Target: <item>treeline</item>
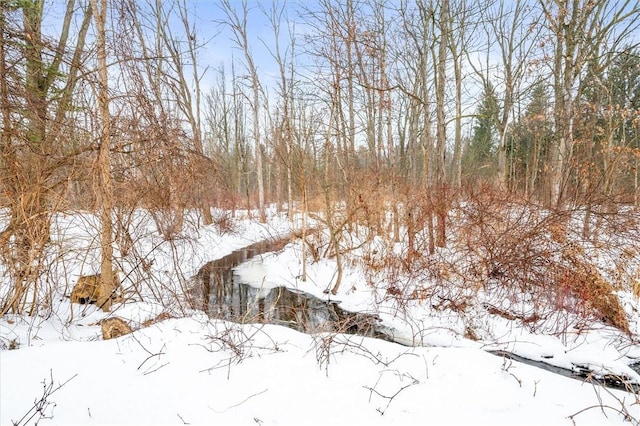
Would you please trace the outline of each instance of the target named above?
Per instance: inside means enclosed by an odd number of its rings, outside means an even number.
[[[482,188],[505,192],[548,208],[581,207],[589,214],[640,204],[640,52],[637,33],[640,25],[640,5],[634,1],[580,0],[492,2],[414,0],[410,1],[358,0],[276,3],[221,0],[197,6],[215,8],[220,30],[231,37],[235,48],[225,66],[205,68],[204,49],[211,40],[202,37],[188,0],[157,2],[90,0],[0,0],[0,203],[8,214],[0,236],[1,256],[13,286],[2,293],[0,313],[22,311],[38,293],[51,214],[75,208],[99,212],[104,224],[102,244],[108,259],[126,218],[136,207],[150,210],[164,238],[171,239],[181,231],[185,209],[199,209],[204,224],[215,222],[211,208],[254,210],[265,221],[265,206],[274,203],[279,209],[324,211],[337,257],[341,229],[356,220],[383,234],[387,211],[393,212],[393,233],[406,229],[411,249],[415,229],[429,229],[429,252],[446,243],[447,214],[454,199]],[[266,47],[278,72],[267,81],[253,55]],[[268,22],[271,39],[255,42],[250,30],[256,19]],[[103,260],[102,273],[111,274],[111,259]]]

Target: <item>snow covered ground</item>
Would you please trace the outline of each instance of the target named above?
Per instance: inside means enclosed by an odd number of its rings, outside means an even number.
[[[61,292],[49,312],[33,317],[5,315],[0,321],[0,341],[6,348],[0,351],[0,424],[93,424],[98,425],[131,424],[320,425],[336,424],[367,425],[541,425],[597,425],[638,424],[640,414],[639,396],[567,377],[487,353],[499,349],[567,368],[586,366],[597,374],[620,374],[640,384],[640,378],[628,365],[640,358],[640,347],[615,329],[603,325],[558,335],[534,333],[506,319],[469,309],[463,314],[431,310],[420,302],[398,307],[396,300],[384,298],[369,284],[357,264],[347,264],[337,299],[345,309],[375,313],[395,340],[403,344],[350,335],[321,333],[303,334],[284,327],[263,324],[243,325],[208,318],[170,298],[163,301],[130,301],[106,314],[91,306],[71,305]],[[153,279],[143,282],[150,294],[180,289],[205,263],[256,241],[290,232],[290,222],[273,215],[267,227],[248,220],[239,221],[233,231],[221,234],[213,227],[200,227],[194,221],[185,239],[164,244],[148,222],[135,236],[137,258],[152,259],[147,266]],[[301,282],[301,243],[296,240],[277,253],[259,256],[237,268],[239,277],[257,287],[286,286],[324,298],[336,272],[332,259],[307,263],[307,281]],[[59,253],[54,276],[67,295],[78,276],[96,272],[99,252],[95,246],[95,224],[84,215],[70,215],[54,220]],[[127,319],[136,332],[113,340],[103,341],[98,322],[108,314]],[[125,287],[141,276],[137,262],[124,255],[119,265]],[[464,329],[472,323],[480,340],[464,339]],[[171,318],[142,325],[166,312]],[[631,325],[634,332],[638,331],[637,319]]]
[[[488,316],[485,310],[471,308],[460,314],[432,310],[420,302],[408,302],[400,308],[394,298],[383,298],[376,289],[369,286],[358,268],[348,268],[346,280],[336,297],[326,294],[335,266],[329,259],[307,266],[310,278],[304,283],[291,277],[300,277],[300,251],[294,243],[282,252],[269,254],[248,261],[235,269],[241,280],[257,287],[267,288],[282,285],[312,294],[318,297],[340,300],[341,306],[347,310],[372,313],[380,317],[383,325],[396,342],[412,346],[472,347],[492,351],[506,351],[536,361],[540,361],[569,370],[577,370],[579,366],[586,367],[597,375],[618,375],[632,378],[635,383],[640,383],[640,375],[628,367],[640,359],[640,347],[612,327],[597,323],[591,324],[589,329],[571,329],[559,336],[531,332],[514,321],[510,321],[499,316]],[[474,323],[475,333],[483,335],[479,342],[462,338],[469,323]],[[632,316],[632,329],[638,330],[638,316]],[[637,309],[637,301],[628,300],[628,304]]]

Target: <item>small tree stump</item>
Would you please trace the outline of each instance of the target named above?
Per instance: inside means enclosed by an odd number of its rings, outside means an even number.
[[[123,319],[116,317],[111,317],[101,321],[101,328],[104,341],[105,340],[121,337],[121,336],[132,333],[132,329]]]
[[[92,304],[99,303],[102,305],[107,305],[110,307],[111,303],[116,301],[120,298],[115,289],[109,289],[104,286],[99,273],[94,275],[81,276],[72,290],[70,297],[71,303],[86,304]],[[116,281],[116,288],[119,288],[119,282]],[[114,276],[117,280],[117,274],[114,270]]]

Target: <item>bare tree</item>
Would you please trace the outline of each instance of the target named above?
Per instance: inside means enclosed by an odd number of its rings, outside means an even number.
[[[283,164],[286,170],[287,214],[292,218],[293,210],[293,132],[292,125],[293,91],[296,84],[293,73],[293,58],[295,54],[296,41],[293,29],[289,26],[288,30],[290,44],[283,53],[281,46],[281,28],[282,22],[289,23],[288,18],[284,18],[284,4],[280,4],[274,1],[269,11],[263,10],[270,22],[274,37],[274,49],[267,48],[278,64],[279,78],[278,84],[279,90],[278,94],[281,111],[277,114],[278,122],[274,127],[274,134],[277,159],[277,165]],[[280,191],[276,191],[278,201]],[[279,178],[277,184],[279,189]]]
[[[86,31],[92,12],[83,4],[78,5],[75,0],[68,0],[57,40],[51,40],[42,34],[43,24],[46,13],[44,0],[31,0],[18,3],[12,8],[1,6],[3,27],[13,24],[11,40],[3,36],[2,42],[3,90],[2,112],[3,128],[1,141],[2,154],[2,186],[8,202],[10,217],[8,224],[0,233],[1,256],[11,271],[13,287],[0,308],[0,315],[10,311],[23,313],[28,305],[30,315],[35,312],[37,300],[41,295],[38,283],[43,271],[43,251],[49,242],[50,230],[50,214],[57,204],[56,192],[65,181],[58,171],[78,154],[78,150],[68,148],[61,130],[73,108],[71,98],[78,80],[80,59],[83,54]],[[82,16],[78,33],[73,40],[74,18],[79,11]],[[31,296],[31,304],[26,300]],[[21,18],[21,24],[16,23]]]
[[[607,49],[615,50],[616,46],[625,41],[637,29],[640,4],[631,0],[627,0],[613,3],[603,0],[594,1],[540,0],[546,25],[552,35],[550,39],[553,47],[553,81],[555,130],[558,142],[551,146],[549,183],[550,203],[555,206],[561,206],[563,202],[563,192],[569,180],[574,149],[574,127],[577,101],[581,91],[581,81],[588,62],[597,55],[604,42],[612,32],[616,37]]]
[[[449,0],[443,0],[440,5],[439,26],[440,24],[437,59],[434,58],[434,62],[437,61],[436,82],[436,108],[437,124],[435,174],[435,181],[438,200],[436,212],[437,224],[436,246],[445,247],[446,243],[447,188],[446,169],[446,100],[445,96],[447,56],[449,41],[449,23],[450,19],[449,14]]]
[[[507,167],[507,148],[511,122],[513,121],[515,105],[529,88],[524,86],[527,82],[528,75],[532,54],[539,44],[541,27],[535,24],[540,20],[539,12],[524,1],[519,0],[507,7],[503,2],[488,5],[482,9],[480,22],[483,22],[487,43],[487,65],[491,55],[498,53],[500,58],[495,75],[500,77],[498,82],[488,66],[485,70],[481,65],[475,65],[473,61],[470,62],[485,88],[497,84],[502,88],[500,111],[496,118],[497,129],[499,136],[497,151],[497,174],[496,179],[499,187],[506,189]]]
[[[411,177],[406,184],[404,197],[405,219],[408,237],[408,259],[413,259],[416,253],[415,236],[425,224],[428,232],[428,253],[433,254],[435,250],[434,209],[428,197],[426,203],[416,204],[415,200],[425,191],[431,192],[434,180],[433,154],[434,148],[432,104],[434,76],[431,72],[434,66],[432,60],[436,57],[430,54],[435,47],[434,23],[434,11],[426,1],[417,1],[413,9],[410,2],[402,4],[400,10],[403,28],[410,43],[396,55],[401,59],[404,70],[403,75],[398,81],[399,88],[408,96],[409,112],[406,138],[410,141],[415,140],[407,153],[411,165],[410,170]],[[419,210],[418,205],[424,208]]]
[[[183,228],[185,208],[199,208],[205,225],[211,223],[211,204],[218,177],[216,160],[205,155],[202,128],[202,105],[200,83],[204,75],[198,64],[198,51],[201,46],[196,28],[190,21],[190,12],[185,3],[168,4],[160,2],[145,3],[128,1],[117,4],[119,30],[131,37],[119,41],[115,47],[117,70],[125,77],[120,85],[125,88],[117,100],[121,109],[127,112],[128,133],[137,132],[140,136],[132,149],[136,157],[140,183],[134,188],[140,193],[138,198],[149,208],[161,233],[169,240]],[[170,27],[165,24],[173,19],[181,23],[181,27]]]
[[[238,196],[242,193],[241,186],[241,172],[247,168],[241,161],[246,158],[242,154],[244,150],[243,143],[244,137],[233,137],[241,131],[234,127],[242,121],[237,117],[242,114],[237,98],[231,94],[235,89],[230,93],[227,87],[229,83],[224,65],[220,65],[215,72],[217,77],[215,83],[205,95],[203,112],[205,132],[204,139],[206,156],[215,158],[218,165],[218,172],[220,176],[219,182],[214,191],[216,198],[217,206],[231,210],[231,215],[235,217]]]
[[[109,311],[111,307],[111,297],[115,287],[115,279],[113,271],[113,254],[112,235],[113,223],[112,219],[113,207],[113,192],[111,174],[111,127],[107,61],[106,36],[107,0],[91,0],[91,5],[93,12],[96,31],[97,51],[98,81],[97,96],[101,122],[100,143],[98,155],[98,166],[100,181],[98,194],[100,211],[101,234],[100,238],[101,254],[101,271],[100,276],[102,289],[99,293],[97,303],[104,311]]]
[[[197,172],[202,175],[208,170],[213,170],[212,163],[206,158],[203,147],[201,116],[202,97],[200,83],[205,73],[198,68],[198,50],[201,46],[195,26],[190,22],[189,12],[186,1],[182,0],[176,3],[178,17],[183,26],[184,38],[182,43],[173,32],[170,25],[164,24],[171,18],[171,11],[165,11],[161,3],[156,4],[156,12],[164,23],[157,27],[161,42],[165,47],[169,57],[168,64],[172,71],[168,86],[172,93],[178,108],[188,123],[195,153],[201,161],[196,161],[195,164],[203,163]],[[197,176],[201,182],[195,189],[196,202],[201,205],[202,216],[205,224],[212,224],[212,219],[209,201],[205,195],[212,189],[203,176]]]
[[[249,42],[247,29],[248,17],[248,10],[247,1],[243,0],[241,4],[241,14],[240,16],[228,0],[220,0],[220,7],[226,16],[226,20],[220,23],[229,26],[232,32],[234,44],[244,53],[245,65],[249,74],[249,79],[252,92],[251,104],[253,123],[253,136],[255,145],[256,165],[256,169],[258,188],[258,198],[259,220],[266,223],[265,198],[264,178],[263,161],[263,146],[261,138],[260,111],[261,107],[260,96],[262,90],[258,74],[257,68],[254,62]]]
[[[463,91],[462,83],[463,77],[462,73],[463,63],[463,49],[468,48],[468,38],[469,36],[467,28],[473,17],[473,12],[465,1],[454,2],[450,25],[452,26],[451,36],[452,40],[448,47],[451,52],[454,75],[455,89],[455,116],[453,160],[451,178],[451,183],[457,188],[461,188],[462,159],[463,149],[462,149]]]

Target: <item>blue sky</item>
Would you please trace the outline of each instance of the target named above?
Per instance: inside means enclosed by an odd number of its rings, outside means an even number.
[[[237,65],[236,72],[244,73],[244,53],[235,45],[229,27],[218,22],[226,18],[217,1],[210,0],[189,1],[189,6],[193,11],[194,21],[198,29],[198,33],[202,40],[208,40],[199,57],[202,66],[208,66],[214,69],[223,63],[229,76],[231,72],[231,60],[235,57]],[[269,10],[272,4],[270,1],[262,2],[255,0],[249,0],[248,7],[247,29],[252,57],[261,75],[262,83],[268,86],[273,86],[273,80],[277,75],[278,71],[276,62],[267,48],[273,49],[275,37],[272,26],[263,9]],[[289,41],[287,22],[282,22],[280,32],[280,47],[283,55]],[[288,15],[291,22],[296,19],[295,9],[299,3],[289,1],[286,5],[285,16]],[[242,12],[242,1],[231,0],[231,5],[236,7],[240,16]]]

